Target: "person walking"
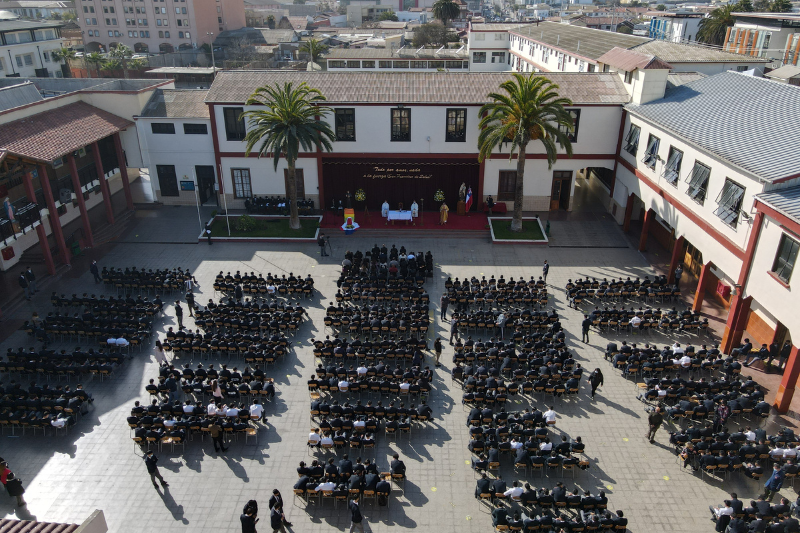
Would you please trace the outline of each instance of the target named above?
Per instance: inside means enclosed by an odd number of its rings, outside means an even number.
[[[451,318],[450,325],[450,335],[449,344],[453,346],[453,337],[457,336],[458,313],[454,313]]]
[[[680,284],[683,271],[683,267],[679,263],[674,273],[675,278],[675,282],[674,283],[676,288],[678,289],[680,288]]]
[[[244,514],[240,515],[240,519],[242,526],[242,533],[257,533],[255,526],[260,519],[256,518],[254,509],[252,507],[246,506],[243,513]]]
[[[4,486],[9,496],[16,498],[18,507],[22,507],[28,505],[23,496],[25,492],[21,479],[18,479],[8,467],[7,462],[0,459],[0,481]]]
[[[328,255],[325,251],[325,247],[326,243],[324,233],[320,232],[319,236],[317,240],[317,243],[320,248],[321,254],[323,257]]]
[[[25,275],[32,293],[38,292],[36,282],[36,278],[30,266],[26,269]]]
[[[595,393],[599,386],[603,385],[604,381],[603,375],[599,367],[592,372],[587,380],[591,387],[591,396],[594,400]]]
[[[441,322],[446,320],[446,315],[447,309],[449,305],[450,299],[449,295],[446,290],[442,295],[440,299],[440,311],[441,313],[440,318]]]
[[[435,365],[437,368],[441,366],[440,361],[442,350],[441,338],[437,336],[437,338],[435,339],[433,347],[434,347],[435,361]]]
[[[211,236],[212,232],[210,227],[208,223],[206,223],[205,226],[204,232],[207,238],[207,242],[209,246],[213,244]]]
[[[654,443],[654,438],[663,421],[663,417],[660,407],[657,407],[649,414],[648,419],[649,429],[647,434],[647,438],[650,443]]]
[[[209,432],[211,436],[215,451],[216,452],[222,451],[223,452],[227,451],[227,449],[224,445],[224,432],[222,428],[215,419],[210,426],[209,424]]]
[[[272,507],[270,515],[270,520],[273,533],[277,532],[286,533],[285,526],[284,528],[285,517],[282,510],[282,505],[279,503]]]
[[[547,278],[549,271],[550,266],[547,260],[545,260],[543,264],[542,273],[545,284],[547,282]]]
[[[582,331],[582,342],[589,343],[589,333],[592,322],[588,315],[584,315],[584,318],[581,325]]]
[[[183,322],[183,310],[179,301],[175,301],[175,313],[178,324],[180,330],[184,329]]]
[[[774,463],[772,473],[764,484],[765,490],[761,497],[767,501],[771,501],[781,488],[785,478],[785,472],[779,463]]]
[[[356,529],[362,533],[364,532],[363,523],[362,525],[363,518],[357,498],[352,499],[348,506],[351,513],[351,524],[350,528],[349,533],[353,533]]]
[[[31,300],[31,292],[27,278],[24,271],[22,271],[18,279],[18,282],[21,288],[23,289],[26,300]]]
[[[187,303],[187,307],[189,312],[190,317],[194,317],[193,312],[193,311],[195,307],[195,298],[193,292],[190,291],[186,293],[185,298]]]
[[[268,508],[272,509],[276,506],[280,506],[281,510],[283,507],[283,500],[280,492],[277,488],[272,491],[272,495],[268,503]],[[292,527],[292,523],[287,521],[284,514],[282,514],[282,522],[284,526]]]
[[[148,450],[143,458],[152,482],[155,488],[158,489],[158,485],[156,482],[157,478],[160,482],[162,487],[166,488],[170,485],[164,480],[159,471],[157,466],[158,458],[154,454],[152,450]]]
[[[95,283],[101,283],[102,279],[99,273],[99,269],[96,260],[93,260],[90,266],[90,271],[94,278]]]

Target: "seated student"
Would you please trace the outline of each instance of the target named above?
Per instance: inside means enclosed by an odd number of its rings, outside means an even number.
[[[476,483],[475,496],[477,500],[481,494],[491,494],[490,490],[491,488],[492,481],[488,478],[486,473],[483,473],[481,479],[480,477]]]
[[[393,454],[393,460],[390,465],[391,473],[394,474],[400,474],[405,475],[406,471],[406,467],[403,461],[399,459],[399,454]]]
[[[492,523],[495,528],[498,526],[509,526],[508,515],[508,511],[502,507],[498,507],[492,511]]]

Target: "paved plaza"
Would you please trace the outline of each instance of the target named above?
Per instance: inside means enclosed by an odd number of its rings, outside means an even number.
[[[345,531],[349,526],[349,512],[326,501],[323,505],[291,505],[298,461],[310,459],[305,446],[309,428],[309,394],[305,382],[316,366],[309,340],[323,337],[324,307],[336,292],[335,282],[345,249],[368,250],[376,241],[365,234],[332,237],[333,257],[321,257],[315,244],[173,244],[137,243],[135,225],[120,242],[103,247],[100,266],[155,268],[187,267],[194,272],[199,282],[196,299],[201,304],[214,297],[213,280],[218,271],[313,275],[318,295],[304,302],[310,317],[294,338],[292,350],[266,373],[276,380],[276,400],[266,406],[267,425],[259,430],[257,440],[231,442],[227,453],[215,454],[210,439],[197,436],[174,454],[168,449],[159,452],[161,472],[170,485],[166,492],[153,489],[137,446],[133,446],[126,419],[135,400],[148,400],[144,385],[159,374],[151,343],[105,381],[91,379],[83,384],[96,398],[88,413],[66,436],[0,436],[0,453],[26,485],[27,510],[17,511],[10,498],[0,498],[0,516],[79,523],[97,508],[103,510],[112,533],[147,531],[240,532],[239,515],[246,500],[257,499],[261,507],[259,532],[270,531],[266,504],[273,487],[283,492],[291,531],[314,532]],[[668,429],[660,430],[654,445],[645,441],[646,413],[636,398],[636,385],[612,369],[601,354],[608,340],[593,333],[589,346],[577,341],[582,315],[567,307],[562,288],[569,278],[636,276],[653,274],[644,257],[633,248],[587,248],[492,245],[483,236],[472,239],[398,233],[396,238],[381,237],[377,243],[433,252],[436,275],[425,284],[433,302],[438,302],[446,277],[494,276],[539,276],[545,258],[551,265],[549,277],[550,305],[558,311],[577,361],[588,370],[601,367],[606,381],[595,400],[590,400],[584,381],[579,397],[553,402],[560,418],[552,432],[582,438],[592,467],[563,479],[568,489],[606,490],[610,510],[622,509],[630,520],[629,532],[713,532],[707,505],[720,503],[730,489],[737,490],[742,500],[757,497],[760,486],[737,475],[726,481],[703,479],[680,466],[668,443]],[[367,531],[384,532],[395,526],[445,533],[491,531],[491,516],[474,498],[475,476],[469,466],[470,457],[461,387],[450,379],[452,348],[446,345],[443,369],[436,371],[430,403],[435,417],[427,426],[415,425],[411,437],[388,441],[381,432],[375,453],[380,470],[387,470],[392,453],[400,453],[408,468],[404,490],[393,492],[388,508],[362,504]],[[98,293],[108,290],[95,285],[90,274],[73,268],[53,288],[61,293]],[[43,291],[16,311],[17,318],[50,311],[49,292]],[[1,351],[31,344],[25,333],[17,330],[0,347]],[[152,342],[176,323],[170,312],[156,322]],[[529,480],[533,486],[553,488],[561,474],[544,477],[534,474]],[[513,397],[507,410],[524,410],[531,401]],[[448,335],[438,317],[438,305],[434,305],[436,320],[430,334]],[[636,340],[664,343],[669,339],[656,331]],[[509,481],[522,478],[504,463],[503,478]],[[163,228],[162,242],[184,242]],[[147,235],[154,230],[149,216],[139,218],[148,223]],[[796,499],[788,483],[781,493]],[[607,242],[626,242],[621,232]],[[680,342],[705,342],[686,336]]]

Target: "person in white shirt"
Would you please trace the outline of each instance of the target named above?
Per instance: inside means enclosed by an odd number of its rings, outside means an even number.
[[[712,513],[714,520],[718,519],[723,516],[731,516],[734,514],[734,510],[731,506],[731,500],[724,500],[724,507],[720,506],[714,507],[709,505],[709,509]]]
[[[522,495],[524,491],[522,487],[519,487],[519,483],[516,481],[514,481],[511,488],[504,492],[504,496],[512,498],[518,498]]]
[[[673,354],[677,356],[678,355],[684,354],[684,350],[679,343],[676,342],[671,348],[673,352]]]
[[[367,373],[367,369],[363,364],[357,368],[357,373],[359,377],[362,377],[366,375]]]
[[[176,422],[172,417],[171,417],[164,421],[164,427],[167,428],[171,428],[175,426]]]
[[[745,438],[746,436],[747,441],[754,442],[756,439],[756,435],[749,426],[748,426],[744,432]]]
[[[407,256],[407,259],[409,262],[415,259],[416,256],[415,255],[413,252],[409,252]]]
[[[51,426],[58,428],[63,428],[66,424],[66,419],[60,418],[56,418],[52,420],[51,421]]]
[[[130,344],[128,340],[127,341],[124,337],[120,337],[116,339],[116,345],[124,347],[129,345]]]
[[[111,346],[115,346],[116,344],[116,339],[115,337],[111,337],[107,339],[107,345]]]
[[[217,408],[216,412],[217,416],[222,417],[226,416],[227,410],[228,410],[227,405],[220,405],[222,406],[217,406]]]
[[[207,407],[207,414],[210,416],[215,416],[217,412],[217,408],[215,404],[214,400],[211,400]]]
[[[783,459],[789,459],[793,460],[797,458],[797,452],[796,448],[791,447],[784,449]]]
[[[263,406],[256,399],[252,405],[251,405],[249,410],[251,415],[251,418],[254,417],[259,420],[262,418],[263,410]]]
[[[411,212],[412,214],[413,219],[414,218],[418,217],[419,207],[415,200],[413,201],[410,207]]]
[[[410,383],[406,382],[404,382],[400,384],[400,390],[402,390],[406,391],[410,390]]]
[[[270,296],[274,295],[276,291],[276,286],[271,282],[267,284],[267,291]]]
[[[347,392],[349,388],[350,383],[346,380],[343,379],[343,380],[339,382],[338,387],[340,392]]]
[[[186,414],[192,414],[194,411],[194,406],[190,405],[192,404],[188,402],[183,406],[183,412]]]
[[[238,417],[239,412],[237,411],[239,410],[232,406],[226,410],[226,416],[231,418]]]
[[[523,443],[514,439],[512,439],[511,444],[510,442],[512,450],[517,450],[523,447]]]
[[[546,440],[540,443],[539,448],[541,451],[546,451],[548,452],[552,450],[552,441],[551,443],[549,439],[546,439]]]
[[[630,320],[629,322],[630,326],[634,329],[638,329],[642,321],[642,320],[638,315],[634,315]]]
[[[387,218],[390,210],[390,206],[388,202],[389,201],[384,201],[384,202],[381,207],[381,215],[383,218]]]
[[[309,434],[308,438],[309,446],[314,447],[318,447],[320,443],[321,439],[318,428],[316,428]]]
[[[784,454],[786,450],[780,447],[781,446],[777,446],[769,452],[770,456],[774,461],[777,461],[782,460]]]
[[[330,435],[326,435],[321,438],[320,444],[326,446],[333,446],[333,440],[331,436]]]
[[[547,424],[554,424],[557,416],[553,406],[550,406],[548,410],[543,415],[545,420]]]
[[[336,484],[335,483],[330,481],[325,481],[327,482],[320,483],[316,488],[316,490],[321,491],[332,491],[336,488]]]
[[[359,430],[364,431],[365,429],[365,421],[363,420],[358,420],[354,422],[354,428]]]

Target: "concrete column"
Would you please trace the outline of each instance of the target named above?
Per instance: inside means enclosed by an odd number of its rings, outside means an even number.
[[[628,198],[624,218],[623,226],[623,230],[626,234],[630,230],[630,226],[635,196],[635,194],[631,193]]]
[[[39,171],[40,181],[47,206],[49,215],[49,221],[53,234],[64,264],[71,265],[70,255],[65,242],[58,212],[54,200],[48,176],[47,167],[44,165],[39,165]]]
[[[45,229],[42,222],[36,227],[37,234],[47,270],[50,275],[55,275],[55,266],[49,246]],[[23,179],[26,194],[30,202],[36,204],[37,201],[32,181],[32,176],[30,171],[26,171],[24,174]]]
[[[673,248],[670,263],[668,275],[668,283],[674,283],[675,279],[674,273],[681,259],[680,255],[681,255],[683,248],[683,244],[685,240],[683,236],[680,236],[675,242]]]
[[[113,136],[118,165],[119,165],[124,194],[126,199],[126,207],[129,211],[133,209],[133,203],[132,199],[125,158],[120,139],[119,133],[115,133]]]
[[[709,277],[710,270],[713,265],[713,262],[707,262],[702,267],[692,307],[692,311],[700,311],[703,303],[706,287]]]
[[[654,210],[648,209],[645,214],[642,229],[638,250],[641,252],[645,252],[649,233],[649,227],[655,215]]]
[[[114,217],[109,188],[105,175],[99,150],[99,146],[97,142],[93,142],[92,147],[95,165],[99,180],[105,208],[108,224],[114,224]]]
[[[781,413],[786,413],[789,409],[790,404],[793,396],[800,373],[800,357],[798,354],[798,347],[793,346],[787,361],[785,370],[774,401],[773,406]]]
[[[738,294],[732,297],[728,318],[720,345],[721,352],[725,354],[730,354],[731,350],[739,345],[745,328],[751,305],[752,297],[743,298]]]
[[[68,156],[68,162],[73,185],[77,199],[84,232],[84,236],[87,246],[93,247],[93,237],[89,219],[78,174],[77,168],[74,156],[70,153]]]

